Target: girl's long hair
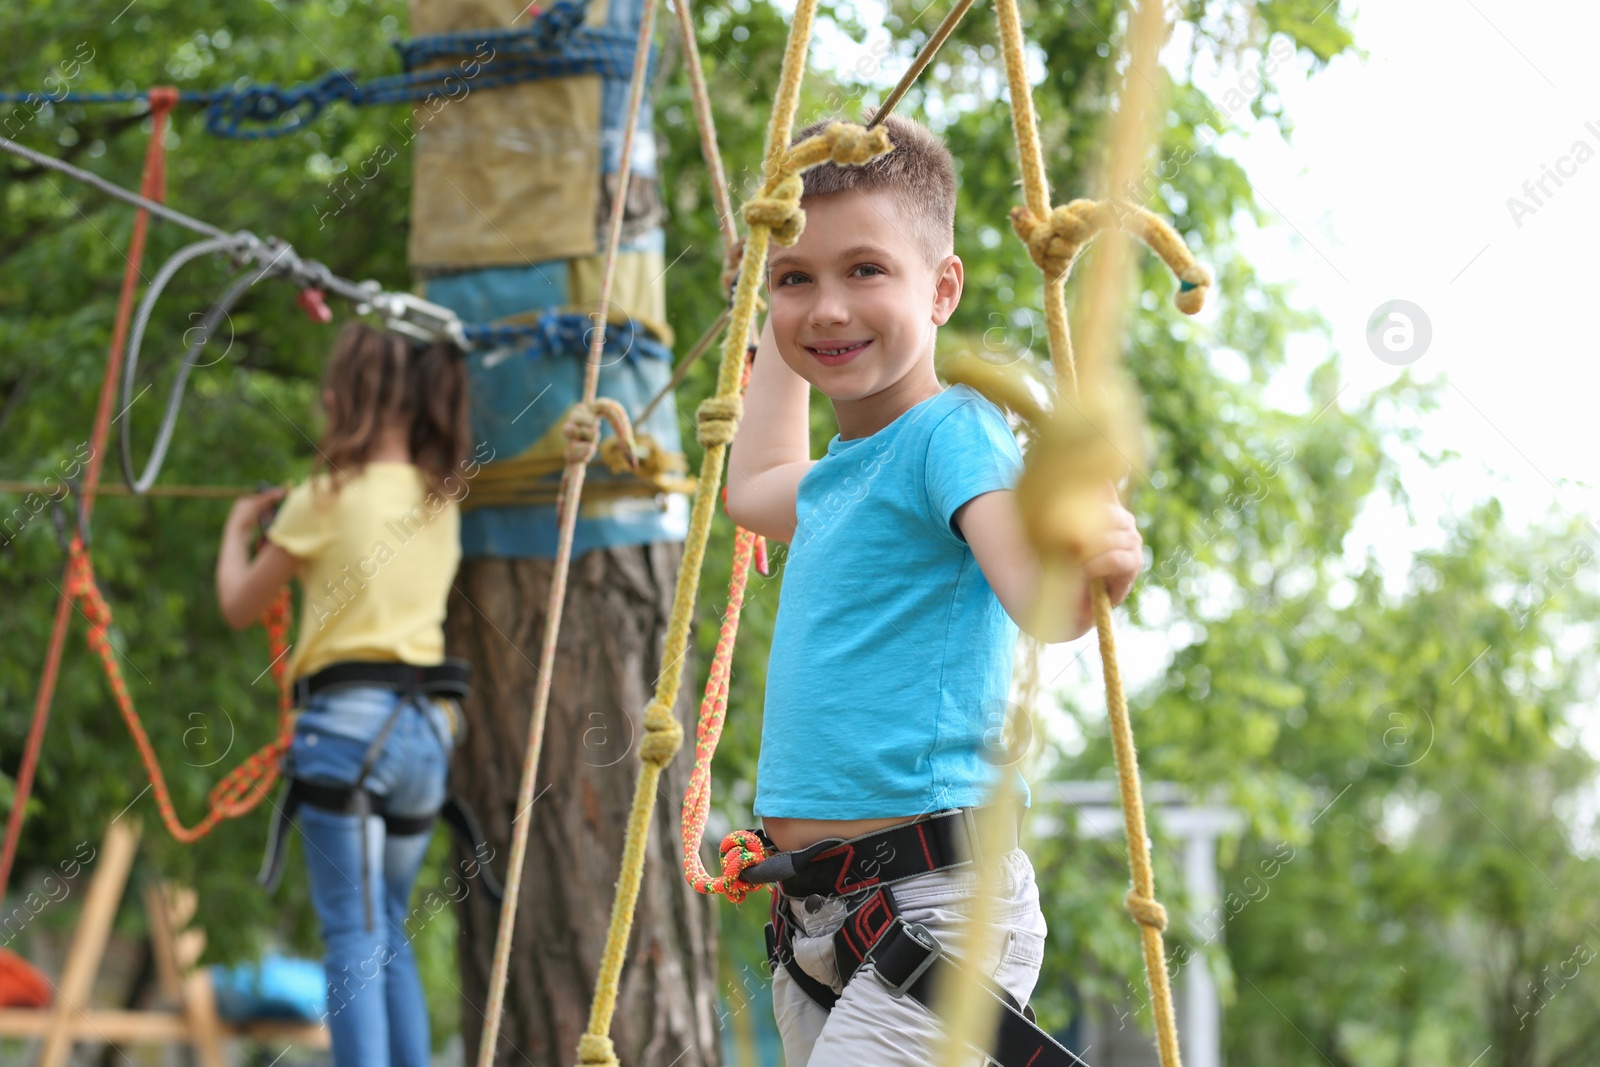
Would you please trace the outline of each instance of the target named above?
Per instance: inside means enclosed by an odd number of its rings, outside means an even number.
[[[430,493],[445,493],[451,476],[459,476],[471,444],[465,361],[459,349],[445,340],[424,346],[401,335],[351,320],[341,328],[327,366],[323,386],[327,419],[315,468],[353,477],[366,465],[386,422],[409,426],[408,442],[414,464],[420,469]],[[335,490],[340,481],[331,478]]]

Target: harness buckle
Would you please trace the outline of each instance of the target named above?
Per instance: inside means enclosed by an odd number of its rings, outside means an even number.
[[[844,844],[843,838],[828,838],[799,850],[778,852],[744,870],[740,877],[749,884],[765,884],[785,881],[805,870],[817,855]]]
[[[875,968],[879,978],[888,986],[891,994],[898,999],[904,997],[910,989],[943,954],[942,946],[934,934],[919,923],[908,923],[897,916],[890,928],[872,947],[863,963],[872,962],[878,950],[896,939],[894,935],[898,933],[908,937],[913,944],[925,954],[901,980],[893,981],[886,977],[881,968]],[[896,951],[903,951],[897,944]]]

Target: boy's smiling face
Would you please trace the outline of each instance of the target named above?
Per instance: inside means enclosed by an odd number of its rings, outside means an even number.
[[[794,247],[775,247],[768,268],[770,321],[781,356],[789,367],[835,401],[853,402],[893,389],[926,362],[929,380],[936,327],[949,320],[959,300],[963,278],[960,258],[947,254],[933,265],[903,217],[904,212],[891,192],[879,190],[870,192],[850,191],[805,199],[806,226]]]

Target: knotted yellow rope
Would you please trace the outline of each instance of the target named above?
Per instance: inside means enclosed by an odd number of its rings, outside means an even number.
[[[1057,384],[1058,407],[1048,417],[1032,402],[1017,409],[1033,416],[1036,434],[1016,493],[1025,529],[1043,564],[1040,602],[1051,603],[1078,558],[1094,519],[1091,503],[1108,479],[1124,473],[1137,451],[1137,433],[1128,389],[1108,373],[1090,390],[1081,389],[1070,340],[1064,291],[1065,278],[1088,240],[1109,227],[1126,227],[1161,255],[1183,283],[1176,303],[1188,315],[1201,308],[1211,279],[1169,227],[1144,209],[1080,200],[1052,209],[1025,58],[1018,0],[996,0],[1026,204],[1012,211],[1012,226],[1043,273],[1047,337]],[[1132,883],[1125,905],[1139,926],[1162,1067],[1181,1067],[1162,936],[1168,919],[1164,908],[1155,898],[1137,758],[1116,651],[1109,598],[1103,580],[1091,585],[1091,601],[1103,664],[1112,737],[1124,810]],[[1153,66],[1162,17],[1159,3],[1142,0],[1131,22],[1132,51],[1112,150],[1112,188],[1144,150],[1147,133],[1140,127],[1148,100],[1140,65]],[[1100,260],[1091,290],[1088,352],[1100,366],[1108,362],[1124,291],[1119,248]],[[976,370],[970,361],[963,368],[974,385],[994,384],[993,368]],[[994,389],[991,399],[1015,398],[1017,387]]]
[[[627,185],[631,174],[635,135],[643,100],[645,78],[654,32],[656,0],[646,0],[641,13],[618,176],[619,186],[613,201],[598,297],[581,401],[569,411],[566,429],[565,467],[558,497],[558,537],[526,752],[521,776],[511,848],[489,984],[489,993],[477,1061],[479,1067],[492,1067],[503,1010],[506,981],[527,846],[538,764],[540,759],[580,498],[589,461],[594,455],[601,417],[612,423],[631,465],[633,461],[632,435],[624,409],[613,400],[597,398],[607,316],[621,236]]]
[[[886,134],[839,122],[790,150],[786,149],[797,108],[817,0],[799,0],[792,23],[767,140],[764,186],[743,210],[748,229],[729,325],[724,337],[716,394],[702,402],[696,412],[698,437],[705,451],[663,651],[665,667],[644,717],[645,733],[641,743],[642,765],[625,834],[621,870],[587,1026],[578,1046],[578,1063],[587,1067],[619,1067],[609,1032],[642,876],[646,841],[662,770],[681,746],[682,730],[673,711],[681,680],[701,571],[726,453],[743,410],[739,392],[747,341],[754,316],[770,240],[792,244],[804,227],[799,174],[808,167],[829,159],[842,164],[860,164],[891,148]]]

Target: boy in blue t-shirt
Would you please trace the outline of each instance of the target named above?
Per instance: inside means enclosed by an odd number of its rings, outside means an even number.
[[[986,800],[999,774],[991,740],[1004,722],[1019,620],[1028,619],[1040,567],[1022,529],[1012,493],[1023,458],[1001,410],[968,386],[941,387],[934,373],[935,335],[962,297],[963,264],[953,253],[955,178],[950,153],[932,133],[910,120],[891,115],[884,124],[895,149],[862,167],[819,166],[804,173],[806,225],[796,245],[776,248],[768,266],[769,311],[731,451],[726,508],[738,525],[790,545],[770,655],[755,810],[775,847],[796,854],[774,906],[774,1003],[789,1065],[926,1064],[939,1025],[920,997],[895,992],[888,951],[871,952],[893,915],[922,926],[950,950],[958,918],[975,889],[969,812]],[[1031,864],[1013,837],[1004,842],[1004,883],[995,914],[1004,931],[1002,957],[973,964],[1022,1006],[1031,993],[1042,963],[1045,931]],[[1107,523],[1082,565],[1084,578],[1106,578],[1113,605],[1124,600],[1143,559],[1135,522],[1108,486]],[[809,391],[813,384],[832,400],[840,428],[822,460],[810,460]],[[1062,630],[1031,635],[1048,642],[1074,639],[1090,626],[1087,590]],[[796,136],[797,142],[826,126],[817,122]]]

